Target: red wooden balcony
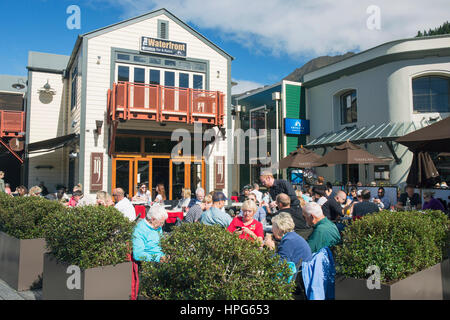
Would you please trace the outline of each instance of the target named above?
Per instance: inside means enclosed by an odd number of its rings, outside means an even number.
[[[157,85],[125,82],[113,83],[113,88],[108,91],[108,119],[113,121],[122,119],[127,120],[137,119],[144,120],[153,120],[159,122],[181,122],[191,124],[197,122],[219,126],[223,126],[224,110],[224,94],[218,91],[196,90],[198,89],[172,87]]]
[[[25,127],[25,113],[22,111],[10,111],[0,110],[0,138],[7,137],[20,137],[24,135]]]

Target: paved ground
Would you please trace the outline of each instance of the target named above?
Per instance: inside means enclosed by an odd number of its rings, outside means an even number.
[[[26,291],[18,292],[11,288],[7,283],[0,279],[0,300],[41,300],[42,298],[42,291],[40,290]]]

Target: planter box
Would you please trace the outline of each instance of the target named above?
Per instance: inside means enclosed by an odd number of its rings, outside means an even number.
[[[336,276],[335,287],[335,296],[336,300],[450,300],[450,260],[448,259],[434,266],[414,274],[404,279],[389,285],[381,284],[381,288],[369,290],[367,287],[367,280],[347,278],[340,276]]]
[[[49,254],[44,254],[44,269],[42,295],[44,300],[129,300],[131,293],[132,267],[132,262],[127,262],[111,266],[97,267],[84,270],[80,270],[80,284],[79,288],[75,288],[69,289],[68,282],[73,283],[71,280],[75,275],[74,271],[68,272],[70,264],[57,261],[56,258]]]
[[[30,288],[38,284],[40,275],[42,277],[43,269],[43,256],[46,251],[45,244],[45,239],[41,238],[35,239],[19,239],[11,236],[3,232],[0,232],[0,278],[6,282],[10,287],[18,291],[30,290]]]

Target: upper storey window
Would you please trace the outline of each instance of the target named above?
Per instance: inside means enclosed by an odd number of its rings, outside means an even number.
[[[340,96],[341,121],[341,124],[346,124],[350,123],[357,122],[357,101],[356,90],[350,90],[352,91],[348,91]]]
[[[414,113],[439,112],[450,112],[450,78],[441,76],[426,76],[418,78],[412,80],[413,100],[413,109]]]

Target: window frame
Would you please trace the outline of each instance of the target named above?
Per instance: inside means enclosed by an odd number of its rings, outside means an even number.
[[[358,121],[358,107],[357,90],[355,89],[349,89],[339,95],[339,109],[340,113],[341,125],[345,125],[355,123]],[[353,113],[351,109],[354,107],[351,105],[349,109],[344,103],[343,103],[347,96],[352,96],[354,92],[355,98],[355,119],[351,118],[351,120],[347,122],[347,112]],[[346,116],[344,118],[344,108],[347,109],[345,113]],[[352,102],[351,104],[353,104],[353,100]]]
[[[412,108],[412,114],[437,113],[450,113],[450,75],[434,74],[422,74],[411,79],[411,86]],[[447,81],[447,110],[445,111],[434,110],[432,105],[433,99],[432,100],[431,81],[432,78],[437,78],[442,79]],[[427,78],[428,86],[427,88],[428,92],[427,94],[419,94],[422,96],[426,96],[428,100],[429,109],[424,111],[416,110],[415,105],[415,97],[419,95],[414,95],[414,81],[423,79]]]

